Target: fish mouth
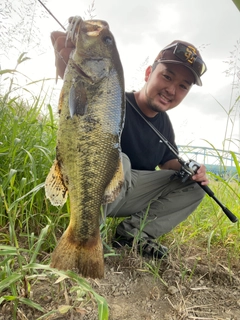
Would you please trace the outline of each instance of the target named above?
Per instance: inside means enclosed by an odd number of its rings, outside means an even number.
[[[74,17],[70,17],[69,20],[69,24],[67,32],[67,39],[69,39],[69,38],[73,41],[78,30],[80,28],[82,32],[83,32],[89,36],[93,36],[94,37],[98,36],[103,29],[109,29],[109,26],[107,22],[102,20],[88,20],[84,21],[80,16],[76,16]]]
[[[84,33],[85,32],[90,36],[98,36],[100,32],[104,29],[109,29],[109,26],[107,22],[100,20],[88,20],[87,22],[86,20],[82,29]]]
[[[69,17],[69,26],[67,32],[67,40],[69,39],[76,45],[77,41],[81,38],[81,44],[86,40],[85,36],[90,37],[98,37],[105,30],[109,30],[109,26],[107,22],[102,20],[88,20],[84,21],[80,16]],[[75,61],[75,59],[72,59],[72,64],[77,73],[81,75],[84,78],[93,83],[93,77],[87,72],[82,68],[80,63]],[[87,50],[84,50],[84,46],[81,45],[78,53],[82,59],[87,59],[91,58],[91,61],[96,60],[103,60],[99,57],[92,57]],[[106,36],[104,39],[105,42],[111,42],[112,40],[111,38]]]

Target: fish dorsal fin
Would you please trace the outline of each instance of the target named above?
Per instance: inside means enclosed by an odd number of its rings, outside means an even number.
[[[79,81],[75,84],[71,86],[69,94],[69,108],[71,119],[74,115],[78,115],[82,116],[86,113],[87,109],[87,98],[85,89],[83,83]]]
[[[55,160],[53,166],[52,166],[48,175],[45,182],[45,192],[46,196],[50,201],[52,205],[57,206],[63,206],[67,199],[68,195],[68,190],[64,183],[60,167],[57,161],[58,160]]]
[[[105,190],[105,192],[103,198],[103,204],[110,203],[114,201],[117,197],[118,196],[124,181],[124,174],[122,162],[121,158],[119,158],[119,161],[117,169],[112,179]]]

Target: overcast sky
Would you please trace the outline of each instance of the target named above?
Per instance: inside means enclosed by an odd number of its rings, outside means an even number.
[[[126,90],[138,90],[144,84],[144,72],[147,65],[152,63],[160,50],[174,40],[183,40],[193,43],[200,51],[208,69],[207,73],[202,76],[203,87],[194,86],[182,104],[168,113],[173,123],[177,144],[187,144],[209,146],[203,139],[207,140],[217,148],[221,149],[225,133],[228,111],[231,104],[231,94],[232,96],[232,105],[239,94],[239,81],[237,90],[232,90],[233,77],[226,77],[224,71],[230,67],[225,61],[229,61],[232,52],[238,47],[238,59],[240,59],[240,13],[231,0],[135,0],[95,0],[95,18],[107,21],[115,38],[123,66],[125,75]],[[49,33],[54,30],[61,30],[61,28],[49,14],[39,22],[44,51],[39,54],[29,52],[31,59],[27,64],[32,79],[36,80],[42,77],[54,77],[55,73],[54,64],[54,55],[50,43]],[[63,25],[67,28],[67,21],[70,16],[78,15],[88,19],[87,11],[93,0],[69,0],[65,2],[57,0],[49,0],[44,3]],[[239,112],[234,123],[234,139],[239,139]],[[228,136],[230,135],[231,127],[229,123],[228,128]],[[232,143],[231,148],[237,151]],[[3,69],[11,66],[5,65]],[[36,2],[36,7],[41,5]],[[235,80],[240,80],[236,76]]]

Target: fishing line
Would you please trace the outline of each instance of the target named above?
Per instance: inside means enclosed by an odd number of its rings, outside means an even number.
[[[65,32],[66,30],[66,29],[58,20],[51,12],[43,3],[41,0],[38,0],[40,3],[48,12],[57,22],[64,30]]]

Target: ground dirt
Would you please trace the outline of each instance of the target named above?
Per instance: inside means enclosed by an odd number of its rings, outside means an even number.
[[[105,261],[105,278],[101,280],[88,280],[95,292],[104,297],[108,303],[109,311],[109,320],[178,320],[183,319],[216,320],[240,320],[240,266],[237,258],[229,260],[226,249],[213,250],[210,254],[206,255],[206,249],[200,248],[184,248],[171,250],[167,261],[156,262],[136,255],[125,247],[117,250],[118,256],[108,257]],[[69,279],[57,284],[51,279],[43,278],[31,283],[31,299],[41,305],[47,313],[52,310],[52,314],[43,318],[49,320],[98,320],[97,304],[92,295],[76,295],[76,291],[72,290],[74,285]],[[25,320],[38,319],[43,313],[19,303],[18,319]],[[0,320],[8,320],[12,319],[10,303],[2,303],[0,307]],[[67,306],[73,306],[69,311]]]

